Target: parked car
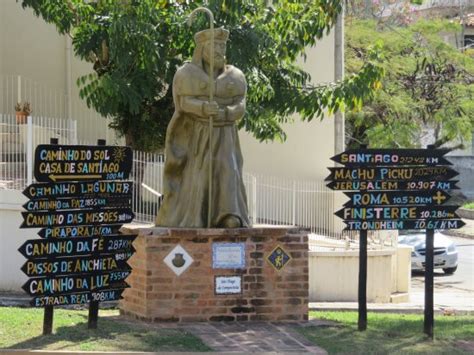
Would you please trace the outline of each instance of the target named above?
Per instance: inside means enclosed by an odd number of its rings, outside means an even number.
[[[440,233],[435,233],[434,240],[434,269],[442,269],[447,274],[452,274],[457,270],[458,260],[458,252],[455,243],[448,237]],[[400,235],[398,240],[399,244],[407,245],[413,248],[411,256],[411,265],[412,271],[425,271],[425,234],[418,234],[410,234]]]

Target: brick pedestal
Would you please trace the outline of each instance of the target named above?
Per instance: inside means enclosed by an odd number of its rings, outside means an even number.
[[[137,251],[128,263],[134,268],[127,282],[132,286],[123,293],[124,298],[120,303],[121,314],[148,321],[300,321],[308,319],[308,241],[307,232],[294,228],[209,229],[136,228],[127,227],[122,229],[126,233],[139,233],[134,245]],[[245,268],[235,269],[213,268],[212,261],[213,243],[245,243]],[[164,263],[164,259],[179,244],[194,260],[188,269],[178,276]],[[215,295],[215,276],[235,276],[242,275],[241,294],[223,295]],[[268,261],[268,257],[278,245],[292,258],[279,271]]]

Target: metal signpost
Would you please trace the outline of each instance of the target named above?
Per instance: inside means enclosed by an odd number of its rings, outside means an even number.
[[[434,149],[430,145],[427,149],[370,149],[366,147],[349,150],[330,158],[345,167],[328,168],[332,173],[325,179],[329,181],[327,186],[334,190],[344,191],[350,199],[343,208],[335,213],[338,217],[342,218],[347,226],[345,230],[360,230],[359,287],[359,330],[365,330],[367,325],[366,285],[367,279],[367,230],[391,230],[422,229],[426,230],[425,304],[424,331],[428,336],[433,337],[433,248],[435,229],[459,229],[465,224],[455,212],[458,206],[444,205],[450,197],[446,190],[458,189],[456,181],[450,180],[459,174],[447,165],[452,165],[443,156],[450,151],[446,149]]]
[[[104,140],[99,140],[98,146],[70,145],[58,145],[56,140],[52,140],[50,145],[40,145],[36,148],[34,170],[37,182],[28,186],[23,193],[30,199],[24,206],[26,212],[22,212],[23,222],[20,228],[42,228],[38,233],[41,239],[27,240],[18,250],[27,260],[21,269],[30,279],[23,285],[23,289],[32,296],[31,305],[35,307],[45,307],[43,326],[43,335],[52,333],[54,306],[76,304],[89,304],[88,328],[97,328],[99,302],[119,300],[124,289],[129,287],[124,280],[130,275],[131,267],[126,263],[135,251],[132,244],[137,235],[121,235],[118,230],[122,224],[132,222],[134,215],[131,209],[133,185],[132,181],[123,181],[129,176],[132,166],[132,150],[128,147],[106,146]]]

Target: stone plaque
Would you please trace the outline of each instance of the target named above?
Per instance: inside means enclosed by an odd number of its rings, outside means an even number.
[[[290,261],[291,257],[288,254],[281,246],[277,246],[267,258],[268,262],[277,270],[279,271],[284,268],[286,264]]]
[[[217,268],[230,269],[241,268],[245,268],[245,243],[212,243],[212,266],[215,270]]]
[[[242,277],[238,275],[233,276],[215,276],[215,294],[217,295],[242,294]]]

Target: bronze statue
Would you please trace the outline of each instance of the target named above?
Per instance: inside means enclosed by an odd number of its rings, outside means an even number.
[[[225,63],[226,42],[229,34],[227,30],[220,28],[195,33],[196,46],[192,59],[177,70],[173,82],[173,94],[175,111],[167,129],[166,146],[165,150],[166,158],[164,173],[164,199],[156,221],[157,226],[176,227],[215,227],[230,228],[249,227],[247,200],[242,175],[243,162],[236,123],[245,114],[245,98],[247,86],[243,73],[238,69]],[[209,53],[213,46],[214,56]],[[210,45],[214,36],[214,46]]]

